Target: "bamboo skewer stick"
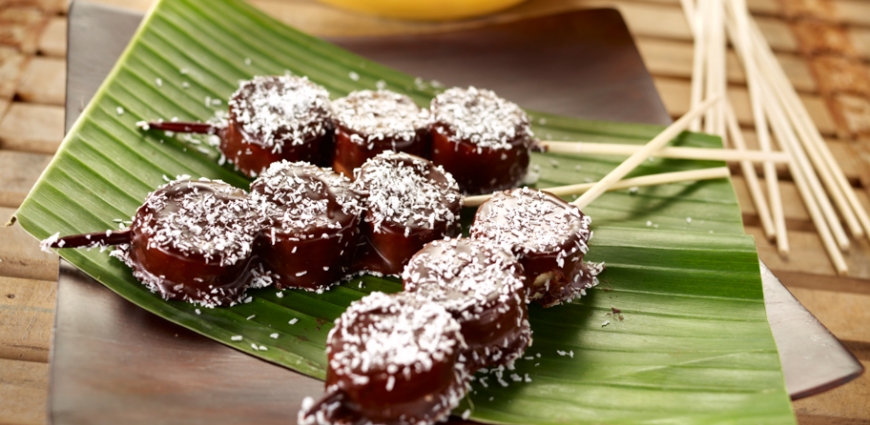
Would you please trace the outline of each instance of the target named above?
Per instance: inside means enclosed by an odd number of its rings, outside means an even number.
[[[209,123],[186,122],[156,121],[154,122],[141,122],[136,124],[140,129],[147,130],[152,129],[185,133],[210,134],[216,134],[220,129]]]
[[[687,128],[691,120],[702,114],[719,101],[719,98],[712,98],[705,101],[672,124],[649,142],[643,148],[632,155],[621,164],[609,173],[573,203],[581,209],[583,209],[611,186],[622,178],[680,133]]]
[[[714,27],[715,23],[716,11],[714,7],[715,3],[721,4],[721,0],[704,0],[700,2],[702,11],[704,14],[704,24],[701,30],[705,32],[704,40],[706,45],[707,52],[705,58],[705,98],[711,98],[716,95],[716,79],[713,73],[716,67],[716,44]],[[715,133],[714,118],[715,115],[714,108],[708,108],[704,114],[704,132],[711,134]]]
[[[728,178],[730,173],[727,167],[712,168],[678,172],[664,173],[644,176],[627,179],[619,181],[610,186],[607,190],[611,191],[629,189],[635,187],[651,186],[672,183],[723,178]],[[576,195],[584,193],[596,185],[598,183],[585,183],[579,184],[547,188],[543,189],[558,196]],[[491,193],[486,195],[481,195],[471,196],[463,198],[463,206],[468,207],[480,205],[491,197]]]
[[[654,153],[655,157],[664,158],[723,161],[739,161],[762,162],[769,161],[777,163],[786,163],[790,161],[788,154],[781,152],[767,152],[743,150],[698,148],[688,147],[665,147]],[[540,141],[540,145],[546,148],[547,152],[555,153],[581,155],[630,155],[643,148],[643,145],[609,144],[584,142]]]
[[[775,92],[784,106],[787,114],[820,174],[837,207],[849,227],[852,234],[857,238],[866,235],[870,238],[870,216],[858,200],[851,186],[812,121],[794,89],[788,82],[787,77],[777,62],[765,40],[759,37],[758,28],[753,28],[752,37],[757,46],[757,53],[760,59],[765,61],[777,84],[774,85]]]
[[[681,5],[689,27],[690,31],[695,35],[696,29],[699,26],[695,23],[696,17],[696,11],[695,7],[694,0],[680,0]]]
[[[773,240],[776,235],[776,231],[770,211],[767,202],[761,189],[755,169],[751,162],[747,161],[741,161],[740,165],[759,218],[764,232],[768,240]],[[726,101],[726,124],[732,138],[733,144],[737,151],[746,149],[745,141],[739,127],[733,108],[730,103]]]
[[[713,24],[715,47],[715,68],[712,73],[715,77],[716,91],[711,96],[719,95],[725,99],[727,91],[726,48],[726,37],[724,23],[724,0],[715,0],[714,5],[714,14],[715,20]],[[713,126],[714,130],[714,134],[720,135],[724,144],[727,146],[728,140],[725,123],[725,102],[721,102],[714,107],[715,115]]]
[[[772,146],[764,108],[761,100],[759,73],[752,54],[746,54],[750,51],[752,45],[749,34],[748,13],[745,3],[740,0],[732,0],[728,2],[734,22],[726,21],[734,45],[743,62],[746,73],[747,84],[759,143],[762,151],[768,152],[772,151]],[[788,253],[789,247],[784,214],[776,170],[773,162],[764,162],[763,167],[763,172],[768,191],[768,197],[776,232],[777,248],[780,254],[784,255]]]
[[[683,4],[684,10],[689,16],[688,21],[689,27],[695,38],[691,86],[690,104],[691,108],[695,108],[702,101],[704,84],[704,70],[706,51],[706,43],[704,38],[703,23],[703,6],[695,10],[691,0],[682,0]],[[701,120],[698,118],[691,122],[689,129],[694,132],[699,132],[701,129]]]

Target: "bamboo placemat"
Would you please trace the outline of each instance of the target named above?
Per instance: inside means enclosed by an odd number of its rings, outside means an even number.
[[[870,209],[870,28],[870,0],[751,0],[747,2],[778,58],[862,202]],[[67,0],[0,0],[0,219],[10,218],[46,165],[63,137]],[[307,0],[253,0],[261,9],[304,31],[325,36],[385,34],[439,31],[587,7],[616,7],[624,15],[670,114],[677,117],[688,111],[692,54],[691,36],[678,0],[534,0],[487,18],[447,23],[411,23],[360,16]],[[33,424],[45,422],[49,348],[54,312],[58,257],[40,252],[37,242],[16,226],[0,228],[0,423]],[[806,211],[785,169],[780,169],[782,193],[792,249],[788,258],[782,258],[764,237],[744,183],[736,166],[732,170],[748,234],[755,236],[761,258],[803,304],[829,328],[870,369],[870,244],[867,239],[855,241],[847,259],[851,277],[836,277]],[[870,424],[870,373],[845,386],[794,403],[800,424]],[[742,125],[753,124],[743,76],[731,51],[728,72],[730,96]],[[145,11],[152,0],[99,0],[104,3]],[[749,137],[750,148],[757,148],[754,138]]]

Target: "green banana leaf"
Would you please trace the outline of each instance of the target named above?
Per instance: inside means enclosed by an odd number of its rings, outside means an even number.
[[[478,372],[467,402],[456,413],[469,410],[473,420],[492,423],[711,423],[795,423],[776,348],[765,314],[757,254],[752,239],[743,233],[740,212],[730,180],[718,180],[657,186],[605,194],[586,209],[594,219],[594,236],[587,260],[607,262],[600,285],[579,301],[550,309],[530,307],[534,344],[513,370]],[[353,90],[381,86],[407,94],[424,106],[438,90],[431,85],[354,55],[277,22],[241,1],[165,0],[156,5],[90,105],[72,129],[55,158],[16,215],[21,225],[36,238],[117,228],[119,219],[129,220],[146,195],[168,177],[184,174],[220,179],[244,188],[249,182],[229,167],[216,165],[217,152],[199,139],[139,131],[135,122],[154,119],[206,120],[226,108],[225,101],[241,80],[257,75],[292,73],[306,75],[338,97]],[[364,276],[321,294],[266,289],[251,291],[252,301],[229,308],[199,309],[181,302],[168,302],[144,289],[121,263],[98,250],[60,250],[61,256],[131,302],[166,319],[249,354],[317,378],[325,377],[325,337],[333,322],[351,302],[373,291],[400,291],[399,280]],[[661,131],[660,127],[585,121],[531,112],[538,136],[548,139],[642,144]],[[534,166],[540,173],[538,188],[597,180],[621,161],[609,156],[579,158],[535,153]],[[652,159],[632,174],[637,175],[719,166],[719,162]],[[703,147],[722,147],[719,138],[684,132],[674,144]],[[467,222],[474,210],[463,211]]]

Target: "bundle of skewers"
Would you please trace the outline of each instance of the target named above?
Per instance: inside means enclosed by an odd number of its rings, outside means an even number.
[[[788,156],[787,167],[826,251],[837,273],[841,275],[849,274],[843,254],[851,247],[846,228],[856,240],[870,233],[870,217],[858,199],[761,32],[748,11],[745,0],[680,0],[695,41],[690,103],[697,105],[707,98],[722,97],[723,101],[706,112],[703,117],[692,122],[689,129],[719,135],[731,152],[747,152],[746,144],[733,107],[727,100],[726,49],[728,42],[733,47],[744,70],[751,106],[755,133],[763,155],[784,154]],[[776,243],[777,249],[782,256],[788,256],[789,243],[775,162],[772,158],[762,161],[762,176],[758,175],[752,163],[743,159],[739,165],[748,187],[766,238]],[[759,176],[768,190],[765,196]],[[774,151],[774,143],[780,150]]]

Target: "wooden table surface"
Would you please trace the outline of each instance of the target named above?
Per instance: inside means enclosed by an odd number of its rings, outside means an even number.
[[[870,209],[870,0],[748,0],[749,6],[862,202]],[[50,159],[63,137],[67,0],[0,0],[0,220],[10,218]],[[670,114],[678,117],[688,109],[692,47],[688,27],[677,0],[530,0],[510,10],[482,19],[441,24],[392,21],[357,15],[307,0],[253,0],[254,4],[291,25],[316,35],[335,36],[435,31],[479,25],[489,21],[544,14],[585,7],[616,7],[623,13]],[[58,257],[40,252],[37,243],[18,226],[0,227],[0,424],[36,424],[45,422],[49,351],[55,303]],[[761,258],[804,305],[824,324],[870,369],[870,241],[856,240],[847,258],[852,276],[838,278],[830,265],[806,211],[785,169],[779,170],[792,251],[787,259],[777,255],[775,247],[763,238],[759,223],[738,168],[733,169],[747,233],[755,236]],[[870,424],[870,372],[855,381],[825,393],[793,403],[800,424]],[[729,75],[731,97],[742,125],[752,124],[743,75],[730,54]],[[145,11],[151,0],[98,0],[103,3]]]

